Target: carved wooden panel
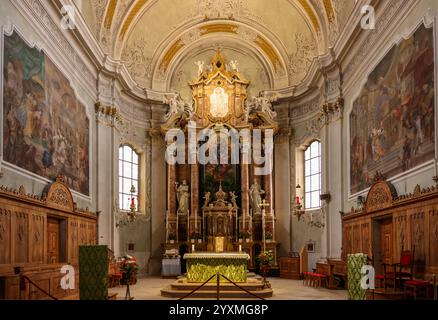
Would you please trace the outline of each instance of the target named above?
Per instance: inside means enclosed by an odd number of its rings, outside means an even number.
[[[359,223],[355,223],[353,226],[353,252],[351,253],[359,253],[362,251],[361,246],[361,238],[360,225]]]
[[[77,249],[79,244],[78,240],[79,234],[79,223],[77,219],[70,219],[69,222],[69,244],[68,248],[69,256],[69,262],[72,263],[77,263],[78,261],[78,251]]]
[[[29,260],[28,254],[29,246],[29,218],[27,213],[21,212],[15,212],[14,216],[15,220],[14,227],[15,251],[15,263],[27,263]]]
[[[362,253],[366,253],[369,257],[372,257],[371,250],[371,245],[370,240],[371,242],[370,223],[367,221],[366,221],[361,224],[361,233]]]
[[[394,250],[393,255],[393,261],[399,261],[401,256],[401,252],[404,250],[411,250],[410,235],[410,226],[407,212],[399,212],[394,215],[393,220],[393,226],[394,230],[393,239],[393,246]]]
[[[428,265],[433,266],[434,266],[435,272],[437,272],[438,270],[438,211],[436,208],[429,211],[429,228],[428,233],[429,237],[428,259],[429,257]]]
[[[79,220],[79,240],[78,242],[79,246],[83,245],[87,245],[87,223],[83,220]]]
[[[367,197],[365,206],[367,212],[371,212],[382,209],[392,206],[393,200],[397,197],[396,192],[394,187],[390,184],[384,181],[379,181],[371,187]]]
[[[424,272],[426,264],[425,231],[425,213],[423,208],[419,208],[412,211],[409,216],[410,232],[411,250],[415,250],[414,254],[415,264],[417,272]]]
[[[38,214],[32,214],[30,225],[30,234],[31,248],[30,252],[31,256],[31,262],[36,263],[43,263],[44,259],[44,241],[45,235],[44,228],[45,216]]]
[[[0,208],[0,265],[7,264],[11,263],[11,214],[10,210]]]
[[[96,241],[96,231],[95,224],[93,223],[89,223],[88,221],[87,226],[87,244],[89,245],[93,245]]]
[[[352,241],[352,226],[350,223],[346,223],[344,226],[344,247],[343,249],[344,259],[346,259],[348,254],[351,254],[353,250]]]

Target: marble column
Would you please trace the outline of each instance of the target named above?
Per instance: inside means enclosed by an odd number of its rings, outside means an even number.
[[[189,234],[196,231],[201,232],[199,227],[200,223],[200,218],[198,214],[199,200],[199,167],[198,163],[191,165],[191,210],[190,219]]]
[[[168,164],[167,167],[168,174],[167,191],[168,191],[167,198],[168,196],[167,203],[169,213],[169,216],[174,217],[176,216],[177,209],[176,202],[176,193],[175,189],[176,177],[176,167],[177,166]]]

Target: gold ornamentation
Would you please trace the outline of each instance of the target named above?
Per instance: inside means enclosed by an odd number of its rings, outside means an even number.
[[[230,24],[222,23],[220,24],[213,24],[200,27],[199,29],[202,36],[207,34],[216,33],[231,33],[236,34],[237,32],[238,26],[234,24]]]
[[[283,66],[281,62],[279,57],[274,49],[270,44],[270,43],[260,36],[257,36],[257,37],[254,41],[267,55],[271,61],[276,73],[277,72],[284,67]]]
[[[173,44],[166,53],[161,63],[159,68],[161,72],[165,73],[172,60],[179,50],[185,46],[184,42],[180,39],[177,39]]]

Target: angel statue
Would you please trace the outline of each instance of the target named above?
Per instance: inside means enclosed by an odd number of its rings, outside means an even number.
[[[229,192],[229,193],[231,200],[232,203],[234,208],[237,208],[237,194],[236,196],[235,192]]]
[[[207,207],[210,201],[210,197],[211,193],[210,192],[206,192],[204,198],[202,199],[205,199],[204,204],[203,208],[204,207]]]
[[[274,119],[277,115],[277,114],[272,108],[272,103],[276,101],[277,101],[277,99],[275,95],[268,96],[268,92],[263,92],[265,93],[260,93],[259,97],[257,97],[253,98],[253,102],[255,105],[255,109],[262,112],[266,114],[272,119]]]
[[[253,211],[253,214],[261,214],[261,207],[260,205],[262,202],[261,194],[265,194],[265,191],[261,189],[261,188],[257,181],[255,181],[253,185],[251,187],[249,191],[251,207]]]
[[[165,120],[168,120],[172,115],[176,115],[184,112],[185,106],[185,104],[180,95],[178,92],[174,92],[170,98],[167,96],[164,97],[163,102],[164,104],[168,104],[169,105],[169,109],[168,113],[164,116]]]
[[[175,184],[176,188],[176,192],[178,203],[178,208],[177,212],[180,214],[188,214],[189,210],[189,206],[190,196],[189,187],[187,184],[186,180],[183,180],[182,184],[180,185],[176,182]]]
[[[204,71],[205,62],[203,61],[196,61],[195,64],[196,65],[198,66],[198,79],[201,76]]]
[[[231,60],[229,63],[229,67],[231,71],[239,72],[238,67],[239,64],[238,64],[237,60]]]

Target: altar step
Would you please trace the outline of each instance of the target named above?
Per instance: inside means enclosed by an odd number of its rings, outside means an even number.
[[[160,291],[163,297],[176,298],[180,298],[185,296],[200,286],[200,283],[190,283],[185,280],[187,279],[180,279]],[[248,278],[248,282],[244,283],[239,283],[239,286],[258,296],[258,297],[267,298],[272,297],[274,291],[270,288],[265,288],[260,278],[256,277]],[[220,299],[255,299],[257,298],[240,289],[230,283],[220,283]],[[207,284],[186,299],[209,298],[213,299],[217,298],[217,286],[215,281]]]

